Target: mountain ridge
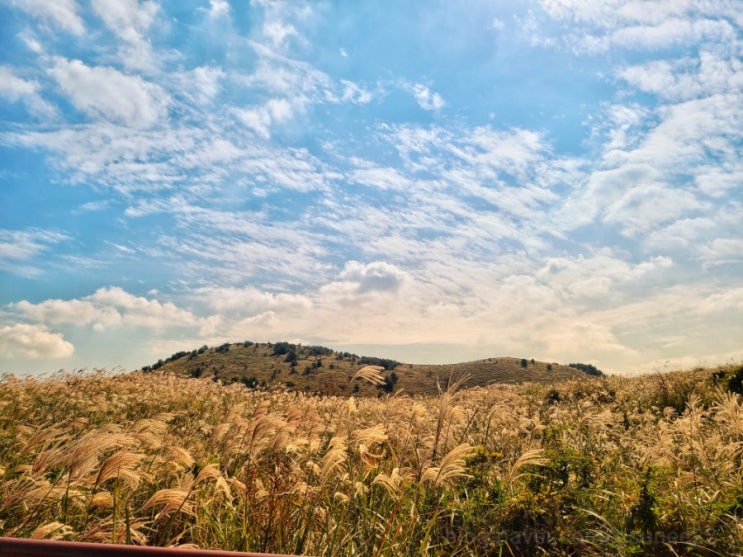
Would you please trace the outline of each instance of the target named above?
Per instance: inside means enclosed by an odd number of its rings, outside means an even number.
[[[238,382],[252,388],[281,389],[330,395],[378,396],[385,393],[400,392],[411,395],[432,395],[447,387],[450,381],[463,379],[462,388],[500,384],[511,384],[528,382],[553,383],[575,378],[602,375],[599,370],[588,364],[563,364],[537,361],[532,358],[496,357],[451,364],[408,364],[385,358],[362,356],[321,346],[296,344],[283,341],[262,343],[245,341],[210,347],[205,345],[195,350],[178,352],[149,366],[140,369],[145,372],[171,372],[180,376],[197,378],[208,377],[226,384]],[[366,366],[376,366],[381,381],[376,385],[357,376],[358,371]]]

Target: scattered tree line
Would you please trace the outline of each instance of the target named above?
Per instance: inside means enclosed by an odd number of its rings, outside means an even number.
[[[375,365],[383,367],[386,371],[391,371],[400,365],[400,362],[390,359],[364,356],[360,358],[360,363],[364,365]]]

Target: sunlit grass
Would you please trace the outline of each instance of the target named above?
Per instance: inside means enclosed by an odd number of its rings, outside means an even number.
[[[19,537],[327,555],[729,555],[743,552],[743,411],[739,395],[728,393],[719,370],[701,370],[635,378],[589,378],[550,385],[528,384],[459,390],[455,380],[437,396],[368,398],[319,397],[297,393],[252,391],[240,385],[222,386],[209,379],[187,379],[159,373],[64,375],[42,380],[7,377],[0,383],[0,535]]]

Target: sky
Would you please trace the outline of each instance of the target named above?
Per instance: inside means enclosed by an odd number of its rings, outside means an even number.
[[[35,374],[98,368],[133,370],[179,351],[245,340],[302,342],[412,363],[448,363],[508,355],[562,363],[586,362],[614,374],[741,362],[743,352],[743,0],[443,0],[399,1],[161,0],[0,0],[0,373]]]

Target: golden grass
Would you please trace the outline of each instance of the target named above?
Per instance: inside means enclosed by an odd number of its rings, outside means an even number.
[[[437,395],[358,398],[255,391],[236,384],[225,387],[209,379],[185,379],[166,373],[111,375],[106,373],[59,375],[49,379],[4,378],[0,385],[0,535],[87,541],[331,555],[731,555],[743,552],[743,409],[740,396],[726,392],[714,369],[632,378],[579,379],[555,384],[498,385],[462,390],[468,379],[448,380]],[[360,375],[373,379],[380,370],[372,367]]]

